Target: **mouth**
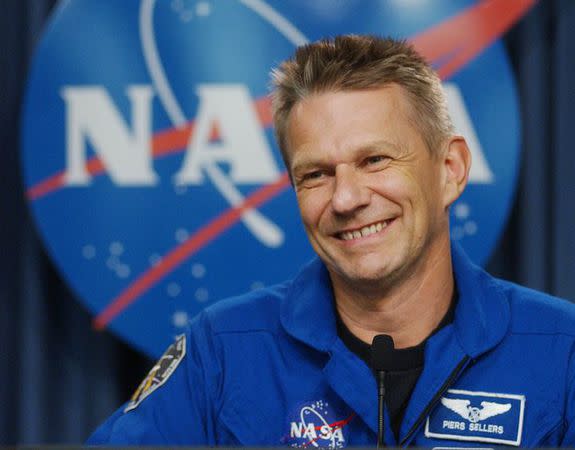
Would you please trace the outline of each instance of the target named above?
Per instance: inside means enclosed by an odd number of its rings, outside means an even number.
[[[387,227],[394,219],[390,219],[388,220],[378,222],[355,229],[351,230],[347,230],[336,234],[336,237],[341,240],[350,241],[362,238],[379,233]]]

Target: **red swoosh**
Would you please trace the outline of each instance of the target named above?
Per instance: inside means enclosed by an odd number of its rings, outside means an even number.
[[[449,78],[494,41],[518,20],[535,4],[537,0],[484,0],[473,6],[410,39],[418,51],[430,61],[441,62],[436,68],[442,80]],[[163,258],[162,263],[142,274],[104,308],[94,320],[94,326],[99,329],[104,327],[167,274],[200,249],[235,224],[246,209],[258,207],[281,193],[289,184],[288,175],[284,172],[279,180],[261,188],[245,199],[242,205],[226,210],[200,229],[185,242],[171,251]],[[152,152],[155,158],[184,151],[193,132],[194,122],[192,121],[184,128],[166,130],[154,135],[152,143]],[[64,173],[60,172],[30,187],[27,192],[27,197],[31,200],[35,200],[64,187]],[[261,125],[266,128],[272,125],[269,98],[261,97],[255,103]],[[92,158],[87,163],[87,168],[91,175],[101,175],[104,171],[104,166],[98,158]]]
[[[154,134],[152,141],[152,155],[156,158],[176,153],[183,152],[186,148],[194,129],[194,121],[190,121],[183,127],[169,129]],[[26,195],[29,200],[36,200],[56,191],[64,187],[64,172],[61,171],[35,184],[27,190]],[[256,113],[263,127],[266,128],[270,126],[272,122],[271,109],[271,99],[268,97],[263,97],[254,102]],[[98,157],[92,157],[87,162],[86,169],[93,176],[104,174],[104,166]],[[210,138],[216,139],[220,136],[216,129]]]
[[[240,206],[227,209],[203,227],[182,244],[163,257],[160,263],[143,274],[131,284],[102,311],[94,320],[94,326],[97,330],[103,328],[135,300],[190,256],[227,230],[238,221],[245,210],[258,207],[281,193],[289,184],[289,178],[285,172],[278,180],[261,188],[246,198]]]
[[[332,433],[338,429],[341,428],[342,430],[344,426],[345,426],[354,418],[356,414],[353,412],[348,418],[328,424],[332,432]],[[320,439],[321,435],[317,437],[312,439],[304,445],[304,448],[306,448],[311,444],[319,439]],[[321,430],[322,426],[318,426],[313,427],[317,430]]]
[[[441,66],[436,68],[442,80],[447,79],[464,66],[492,43],[525,14],[538,0],[485,0],[436,26],[419,34],[410,40],[417,50],[430,61],[442,61]]]

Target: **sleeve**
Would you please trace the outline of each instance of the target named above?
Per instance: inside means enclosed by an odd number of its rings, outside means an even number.
[[[572,448],[575,447],[575,344],[573,342],[569,356],[569,361],[566,378],[567,381],[565,390],[566,394],[564,400],[564,408],[565,414],[563,422],[564,426],[564,430],[561,442],[559,446],[562,447],[568,447]]]
[[[213,352],[213,341],[206,316],[203,312],[192,322],[190,332],[177,338],[151,370],[135,392],[130,401],[121,407],[93,433],[87,441],[87,445],[132,445],[136,444],[151,445],[216,445],[213,428],[213,395],[217,390],[219,375]]]

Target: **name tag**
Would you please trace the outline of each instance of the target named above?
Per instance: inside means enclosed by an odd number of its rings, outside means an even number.
[[[425,437],[448,439],[464,441],[485,442],[519,446],[521,442],[525,401],[525,397],[521,395],[468,391],[462,390],[448,390],[442,398],[438,406],[427,420],[425,430]]]

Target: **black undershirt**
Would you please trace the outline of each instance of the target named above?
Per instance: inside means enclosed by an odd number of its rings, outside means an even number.
[[[404,414],[412,392],[423,369],[424,361],[424,351],[426,340],[416,346],[393,350],[393,358],[389,365],[392,369],[387,372],[385,377],[386,389],[386,395],[385,400],[394,434],[397,440]],[[338,335],[347,348],[363,360],[367,365],[371,367],[371,346],[353,335],[337,313],[337,329]],[[449,309],[438,326],[431,334],[435,333],[445,326],[453,321],[456,299],[455,293]]]

